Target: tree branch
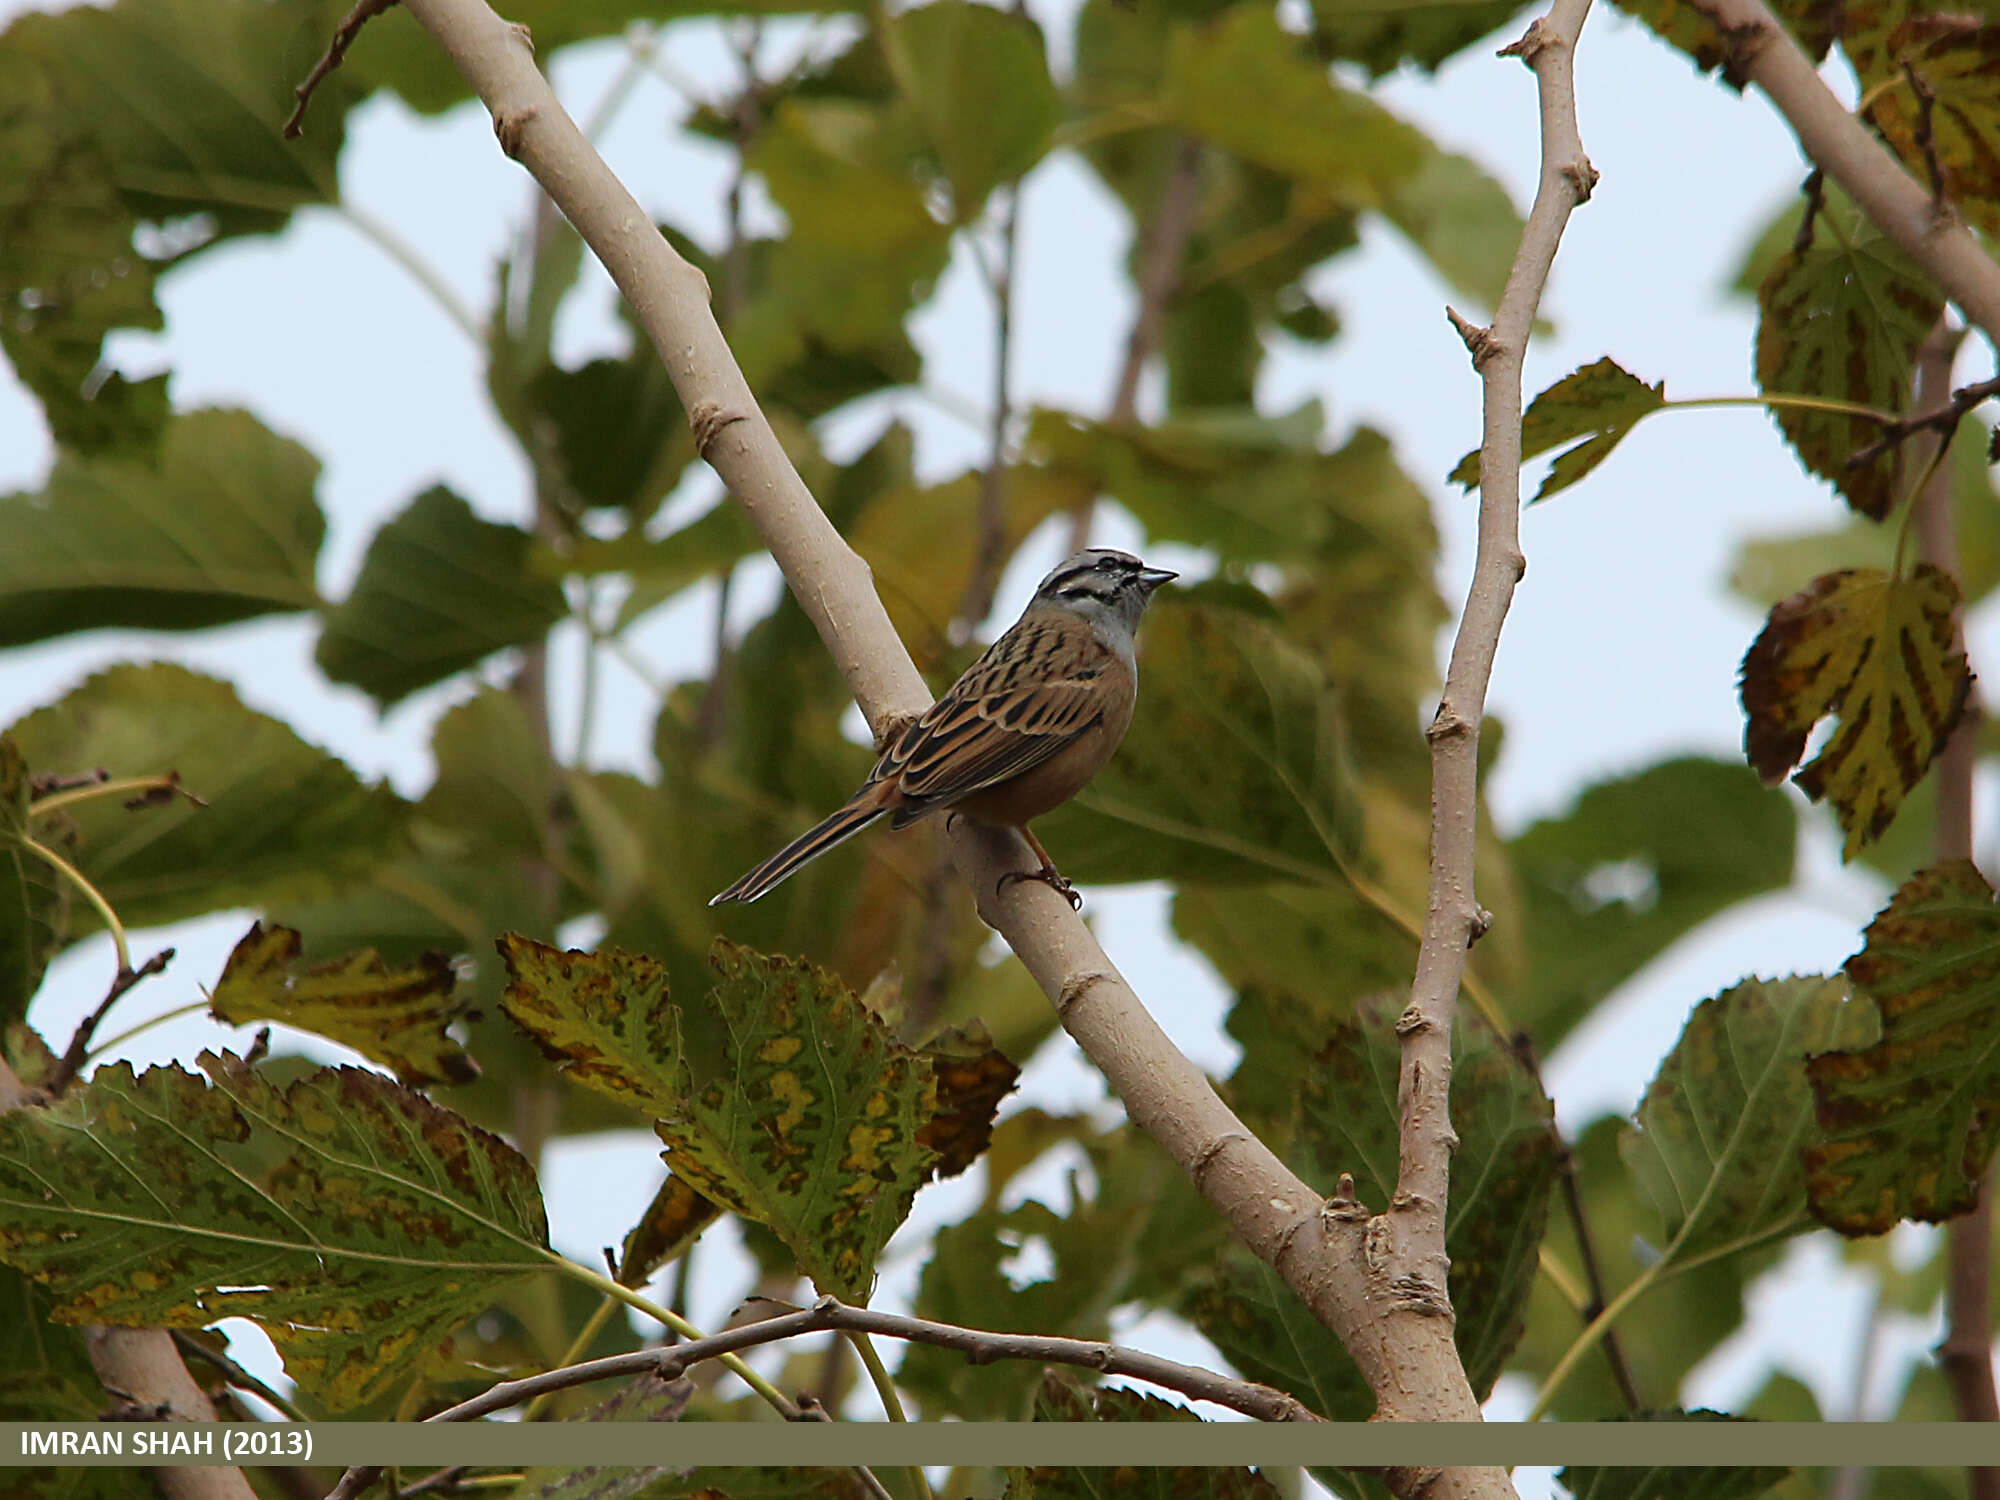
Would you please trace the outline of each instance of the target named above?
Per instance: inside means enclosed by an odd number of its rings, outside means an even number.
[[[1172,159],[1153,210],[1142,229],[1135,276],[1138,304],[1127,336],[1125,353],[1114,387],[1107,422],[1115,427],[1135,421],[1138,388],[1145,366],[1160,342],[1167,305],[1177,289],[1182,263],[1199,198],[1202,143],[1183,134],[1175,139]],[[1074,513],[1069,548],[1073,553],[1087,545],[1094,502],[1087,501]]]
[[[1449,1113],[1452,1026],[1468,951],[1493,920],[1475,899],[1474,877],[1478,802],[1477,742],[1501,627],[1525,565],[1518,534],[1523,365],[1528,339],[1561,236],[1572,211],[1588,198],[1597,177],[1582,148],[1575,111],[1572,57],[1590,0],[1559,0],[1501,55],[1519,56],[1537,75],[1543,153],[1540,182],[1491,328],[1477,329],[1449,308],[1483,381],[1483,433],[1478,540],[1473,578],[1451,655],[1441,702],[1429,728],[1433,774],[1429,901],[1410,1002],[1397,1024],[1402,1041],[1398,1184],[1387,1219],[1391,1238],[1373,1271],[1391,1290],[1398,1324],[1449,1324],[1445,1216],[1451,1155],[1457,1144]]]
[[[973,1365],[1016,1359],[1076,1366],[1107,1374],[1128,1376],[1265,1421],[1322,1421],[1291,1396],[1271,1388],[1107,1343],[1066,1338],[986,1331],[844,1304],[825,1296],[808,1308],[782,1313],[699,1340],[588,1361],[501,1384],[426,1419],[435,1423],[475,1420],[551,1392],[608,1379],[627,1379],[647,1373],[672,1381],[698,1363],[730,1353],[819,1332],[870,1333],[962,1352]]]
[[[1941,213],[1929,189],[1909,175],[1895,156],[1831,93],[1807,58],[1762,0],[1693,0],[1721,28],[1730,51],[1730,76],[1755,83],[1790,123],[1808,157],[1837,181],[1881,230],[1930,274],[1945,295],[2000,349],[2000,270],[1954,213]]]
[[[926,708],[930,696],[872,587],[868,568],[835,531],[782,452],[709,312],[705,278],[677,255],[575,127],[536,69],[526,39],[477,0],[406,0],[406,7],[445,49],[492,112],[501,147],[531,170],[607,268],[660,355],[688,412],[699,450],[743,505],[877,734]],[[1034,868],[1020,836],[960,819],[948,835],[985,920],[998,930],[1056,1006],[1058,1018],[1123,1099],[1129,1117],[1162,1145],[1256,1255],[1268,1262],[1346,1344],[1378,1399],[1381,1420],[1476,1420],[1479,1412],[1443,1318],[1428,1330],[1390,1326],[1378,1286],[1368,1273],[1366,1216],[1337,1203],[1324,1213],[1319,1198],[1226,1108],[1203,1073],[1176,1050],[1066,901],[1045,885],[1023,880],[997,891],[1000,874]],[[1456,1468],[1422,1476],[1430,1497],[1509,1494],[1502,1470]]]
[[[161,973],[175,955],[175,949],[169,947],[159,951],[135,969],[121,969],[115,976],[100,1004],[78,1024],[64,1053],[41,1086],[51,1099],[60,1096],[75,1078],[89,1056],[90,1046],[97,1029],[112,1006],[143,979]]]

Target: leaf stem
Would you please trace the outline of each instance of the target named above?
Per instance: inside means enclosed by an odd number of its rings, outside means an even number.
[[[566,1367],[577,1363],[620,1305],[619,1299],[606,1294],[557,1362],[559,1367]],[[520,1420],[525,1423],[534,1421],[556,1393],[552,1388],[537,1395],[523,1408]]]
[[[1603,1339],[1619,1316],[1659,1279],[1669,1263],[1665,1255],[1646,1267],[1584,1329],[1561,1357],[1546,1379],[1534,1405],[1524,1420],[1532,1424],[1544,1417],[1556,1394],[1583,1357]]]
[[[76,887],[104,920],[113,940],[120,975],[132,971],[130,950],[124,926],[103,894],[72,864],[55,851],[30,836],[20,835],[21,846],[41,859]]]
[[[857,1352],[880,1398],[888,1419],[894,1423],[907,1423],[909,1419],[905,1412],[894,1384],[866,1331],[855,1329],[847,1332],[846,1337]],[[933,1500],[928,1480],[920,1466],[912,1465],[906,1470],[914,1494],[921,1500]]]
[[[486,339],[484,321],[458,295],[436,268],[384,221],[348,201],[342,200],[335,209],[357,233],[373,244],[407,273],[427,292],[445,315],[476,346],[484,346]]]
[[[134,1025],[106,1040],[95,1043],[85,1055],[84,1061],[89,1062],[113,1050],[132,1038],[169,1021],[206,1010],[209,1002],[205,999],[175,1007]]]
[[[682,1316],[655,1303],[641,1294],[552,1250],[543,1250],[542,1254],[562,1273],[599,1291],[606,1297],[623,1303],[670,1328],[691,1342],[707,1337],[698,1327]],[[798,1407],[773,1385],[733,1353],[719,1356],[721,1362],[770,1405],[789,1420],[798,1418]]]

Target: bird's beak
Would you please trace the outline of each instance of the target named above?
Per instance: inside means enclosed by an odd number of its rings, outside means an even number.
[[[1140,583],[1150,592],[1180,576],[1177,572],[1149,567],[1141,570],[1138,576]]]

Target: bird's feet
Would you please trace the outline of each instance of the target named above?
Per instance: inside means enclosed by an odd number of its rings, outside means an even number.
[[[1083,901],[1070,882],[1051,864],[1044,863],[1039,870],[1030,872],[1014,871],[1002,875],[996,883],[996,894],[1005,890],[1008,885],[1017,881],[1035,881],[1046,884],[1067,900],[1074,911],[1080,911]]]

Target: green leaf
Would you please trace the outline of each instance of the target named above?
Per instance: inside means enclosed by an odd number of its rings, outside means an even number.
[[[1627,1166],[1664,1221],[1667,1243],[1662,1253],[1671,1267],[1680,1267],[1793,1235],[1811,1226],[1801,1151],[1814,1126],[1805,1065],[1810,1054],[1870,1040],[1876,1028],[1867,1008],[1850,1000],[1839,978],[1806,977],[1747,981],[1696,1006],[1675,1047],[1661,1065],[1619,1147]]]
[[[1910,404],[1916,350],[1935,324],[1943,303],[1931,280],[1850,201],[1830,194],[1809,247],[1786,251],[1760,286],[1755,377],[1765,395],[1806,396],[1856,403],[1895,415]],[[1807,470],[1829,481],[1855,511],[1879,521],[1901,500],[1898,455],[1892,450],[1857,468],[1848,459],[1881,435],[1881,425],[1868,417],[1787,407],[1772,414]]]
[[[807,963],[758,957],[719,939],[711,957],[723,980],[708,998],[726,1033],[723,1057],[706,1058],[684,1046],[681,1011],[666,1000],[663,969],[648,959],[620,953],[565,953],[510,934],[499,946],[511,981],[503,1002],[510,1015],[574,1078],[655,1117],[670,1169],[712,1202],[771,1227],[822,1291],[864,1301],[872,1283],[875,1256],[902,1219],[935,1159],[918,1137],[938,1110],[931,1059],[903,1048],[838,979]]]
[[[761,541],[742,507],[726,496],[713,509],[666,536],[654,541],[635,529],[612,541],[582,540],[568,558],[548,558],[554,569],[590,574],[621,573],[628,576],[632,587],[616,621],[620,629],[694,584],[726,570],[761,547]]]
[[[1819,1116],[1805,1159],[1812,1210],[1823,1222],[1847,1235],[1882,1234],[1903,1218],[1935,1223],[1972,1208],[2000,1133],[2000,916],[1991,889],[1970,861],[1952,860],[1920,872],[1905,883],[1867,929],[1864,948],[1846,962],[1846,975],[1874,1002],[1881,1016],[1881,1038],[1863,1047],[1852,1037],[1807,1065]]]
[[[849,542],[867,563],[894,625],[921,665],[936,664],[950,647],[950,625],[959,613],[978,556],[984,476],[974,471],[937,485],[897,486],[869,499],[857,521],[844,530]],[[1000,479],[1001,557],[1010,556],[1031,531],[1052,515],[1077,506],[1091,496],[1067,476],[1015,465],[1004,470]]]
[[[117,626],[157,629],[191,629],[319,605],[313,574],[325,524],[313,493],[319,465],[307,450],[272,433],[246,412],[211,410],[176,417],[166,426],[158,455],[148,460],[112,455],[92,457],[61,450],[45,488],[0,497],[0,519],[10,543],[0,554],[0,646],[18,645],[76,631]]]
[[[605,1467],[590,1465],[575,1467],[538,1466],[527,1469],[514,1492],[518,1500],[627,1500],[672,1471],[663,1465]],[[694,1383],[684,1377],[668,1381],[650,1373],[633,1381],[575,1419],[595,1423],[620,1422],[679,1422],[694,1392]]]
[[[1522,8],[1515,0],[1315,0],[1313,40],[1326,56],[1359,62],[1377,79],[1408,62],[1426,71],[1434,71],[1446,60],[1506,23]]]
[[[696,454],[680,401],[665,367],[651,343],[640,337],[624,359],[597,359],[573,370],[546,364],[530,380],[526,394],[536,412],[546,419],[565,475],[578,503],[587,508],[620,508],[647,516],[672,489]]]
[[[443,715],[432,734],[432,753],[437,769],[435,781],[420,805],[421,816],[442,828],[451,830],[482,851],[531,860],[548,857],[548,827],[554,802],[554,774],[546,744],[519,697],[503,689],[488,688]]]
[[[1705,1467],[1589,1467],[1573,1465],[1561,1469],[1556,1478],[1578,1500],[1751,1500],[1782,1483],[1793,1471],[1785,1466]],[[1716,1411],[1671,1411],[1647,1414],[1641,1419],[1681,1423],[1730,1422],[1742,1420]],[[1700,1442],[1691,1433],[1689,1443]]]
[[[211,1015],[233,1026],[273,1021],[340,1041],[394,1071],[404,1084],[469,1083],[480,1069],[446,1029],[462,1012],[464,1000],[454,998],[455,975],[442,954],[429,953],[410,968],[392,972],[371,949],[310,965],[301,962],[303,947],[298,931],[259,922],[237,943],[209,997]]]
[[[76,838],[76,862],[129,926],[150,926],[237,906],[260,906],[330,894],[368,875],[396,850],[405,807],[389,788],[363,785],[343,763],[299,739],[286,724],[243,707],[231,685],[165,663],[115,667],[92,677],[53,706],[36,712],[9,731],[29,764],[45,774],[104,768],[117,778],[174,774],[207,804],[197,808],[181,798],[128,810],[116,797],[71,804],[57,815]],[[96,929],[95,916],[81,904],[72,908],[72,938]]]
[[[1107,1215],[1080,1206],[1067,1218],[1032,1200],[1008,1211],[984,1210],[938,1231],[913,1304],[919,1316],[1005,1332],[1037,1332],[1061,1327],[1074,1337],[1103,1337],[1109,1334],[1109,1311],[1123,1289],[1131,1240],[1145,1221],[1134,1208]],[[978,1368],[954,1352],[913,1344],[906,1349],[897,1373],[897,1384],[921,1401],[925,1420],[1019,1421],[1028,1419],[1041,1372],[1031,1361],[1003,1361]],[[1008,1274],[1007,1263],[1031,1246],[1044,1249],[1054,1263],[1050,1271],[1027,1280]]]
[[[511,1147],[377,1073],[351,1068],[318,1069],[281,1091],[235,1058],[203,1054],[210,1084],[172,1064],[135,1077],[125,1063],[106,1067],[54,1105],[0,1116],[0,1256],[54,1290],[59,1321],[141,1327],[202,1327],[231,1316],[252,1317],[277,1343],[292,1379],[335,1410],[351,1407],[387,1391],[453,1327],[488,1307],[499,1285],[550,1264],[544,1215],[532,1169]]]
[[[1278,1500],[1279,1491],[1265,1475],[1244,1467],[1176,1468],[1150,1465],[1114,1468],[1010,1468],[1005,1500]],[[1201,1418],[1183,1406],[1139,1391],[1114,1387],[1086,1393],[1067,1378],[1050,1371],[1036,1393],[1035,1420],[1043,1422],[1198,1422]]]
[[[1536,397],[1523,417],[1521,454],[1523,461],[1561,447],[1533,500],[1541,501],[1583,479],[1604,460],[1640,419],[1666,406],[1663,381],[1649,386],[1607,357],[1574,371]],[[1480,451],[1475,449],[1460,460],[1447,478],[1471,491],[1480,484]]]
[[[1339,711],[1321,667],[1272,627],[1234,610],[1166,601],[1156,604],[1141,632],[1144,686],[1131,730],[1117,755],[1078,799],[1037,822],[1037,831],[1071,879],[1109,882],[1148,879],[1195,879],[1210,882],[1334,878],[1359,849],[1360,813],[1345,766]],[[1186,746],[1229,746],[1228,755],[1189,756]]]
[[[1199,949],[1237,993],[1224,1024],[1244,1052],[1229,1084],[1231,1105],[1248,1116],[1260,1131],[1289,1128],[1304,1072],[1338,1026],[1349,1021],[1358,1000],[1408,985],[1418,947],[1417,938],[1344,882],[1222,886],[1181,882],[1174,892],[1173,921],[1176,934]]]
[[[1382,208],[1400,184],[1422,167],[1428,143],[1423,135],[1361,94],[1338,86],[1296,37],[1281,29],[1273,9],[1237,4],[1204,24],[1173,27],[1162,79],[1160,103],[1168,123],[1342,204]]]
[[[1385,213],[1434,267],[1452,290],[1490,309],[1498,304],[1524,225],[1505,188],[1472,158],[1433,148],[1426,152],[1421,168],[1395,187],[1385,206]],[[1515,0],[1500,0],[1485,11],[1500,10],[1499,20],[1516,8]],[[1434,6],[1461,12],[1466,6]]]
[[[162,322],[152,294],[153,266],[133,246],[141,222],[181,219],[197,250],[242,234],[275,232],[300,205],[335,202],[344,113],[359,96],[353,80],[337,73],[324,80],[314,99],[314,130],[300,142],[282,139],[293,87],[323,49],[341,9],[337,4],[274,5],[246,0],[121,0],[116,5],[21,16],[0,38],[0,193],[0,343],[43,404],[59,444],[83,449],[149,444],[168,416],[164,376],[132,383],[114,374],[98,388],[93,377],[104,334],[116,328],[158,329]],[[164,259],[193,253],[183,246],[157,253]]]
[[[511,0],[507,19],[529,30],[538,57],[545,59],[558,50],[589,39],[625,37],[634,25],[654,26],[684,17],[713,16],[725,17],[838,14],[859,8],[842,0],[734,0],[726,6],[711,0]],[[362,42],[353,49],[342,69],[367,85],[390,87],[416,111],[435,114],[473,97],[469,84],[428,32],[397,6],[370,20]],[[326,23],[327,37],[345,4]],[[316,113],[307,120],[309,132],[317,117]]]
[[[1512,1019],[1531,1030],[1540,1048],[1551,1048],[1608,995],[1679,938],[1738,902],[1791,884],[1795,858],[1797,816],[1788,802],[1765,789],[1741,765],[1685,756],[1584,790],[1569,813],[1533,825],[1509,846],[1530,946],[1523,987],[1507,1001]]]
[[[1049,73],[1041,31],[1023,12],[1009,13],[967,0],[933,0],[890,20],[884,41],[906,98],[940,160],[953,193],[953,218],[960,224],[972,223],[994,187],[1020,179],[1044,155],[1062,107]]]
[[[1521,1335],[1560,1156],[1551,1106],[1535,1079],[1476,1019],[1465,1017],[1455,1038],[1451,1116],[1461,1144],[1453,1155],[1446,1236],[1457,1343],[1475,1392],[1486,1395]],[[1399,1040],[1395,1033],[1395,1003],[1358,1006],[1352,1021],[1337,1028],[1304,1073],[1290,1162],[1310,1181],[1332,1184],[1345,1172],[1353,1175],[1359,1197],[1377,1211],[1386,1210],[1397,1181]],[[1374,1398],[1342,1347],[1314,1320],[1294,1293],[1238,1253],[1193,1303],[1196,1325],[1248,1376],[1285,1389],[1334,1420],[1359,1420],[1374,1410]]]
[[[1777,1247],[1700,1262],[1655,1282],[1619,1316],[1616,1330],[1625,1362],[1640,1392],[1679,1390],[1687,1374],[1743,1324],[1745,1288],[1782,1254]],[[1577,1134],[1569,1147],[1578,1188],[1584,1203],[1607,1301],[1618,1296],[1659,1259],[1659,1219],[1619,1154],[1619,1140],[1629,1124],[1621,1115],[1597,1118]],[[1545,1276],[1533,1291],[1525,1334],[1509,1368],[1537,1380],[1545,1379],[1587,1322]],[[1615,1420],[1629,1416],[1602,1345],[1591,1352],[1555,1396],[1551,1414],[1564,1421]],[[1552,1213],[1546,1242],[1551,1256],[1570,1268],[1583,1262],[1568,1214]]]
[[[1739,690],[1746,714],[1745,757],[1767,783],[1780,782],[1803,757],[1809,736],[1822,717],[1838,713],[1841,728],[1793,779],[1809,798],[1830,798],[1846,834],[1844,860],[1887,830],[1904,796],[1922,778],[1960,720],[1972,678],[1954,632],[1959,598],[1952,577],[1926,562],[1902,576],[1864,568],[1827,574],[1774,607],[1744,659]]]
[[[13,738],[0,734],[0,1028],[25,1019],[28,1005],[40,986],[49,958],[59,951],[67,921],[69,889],[43,857],[26,848],[23,841],[33,836],[28,814],[31,786],[28,769]]]
[[[879,106],[832,98],[786,100],[775,110],[761,131],[747,164],[761,175],[794,233],[774,249],[773,282],[795,274],[809,276],[811,286],[831,289],[842,275],[853,276],[852,294],[826,314],[840,317],[850,333],[877,326],[909,306],[913,285],[927,282],[941,271],[949,253],[950,227],[932,216],[913,166],[911,134]],[[821,259],[827,268],[814,276],[808,262]]]
[[[445,488],[435,486],[377,532],[349,598],[328,612],[315,659],[331,679],[361,687],[385,707],[414,691],[475,664],[498,649],[538,641],[566,611],[559,584],[536,575],[530,566],[533,538],[521,529],[478,519],[466,502]]]

